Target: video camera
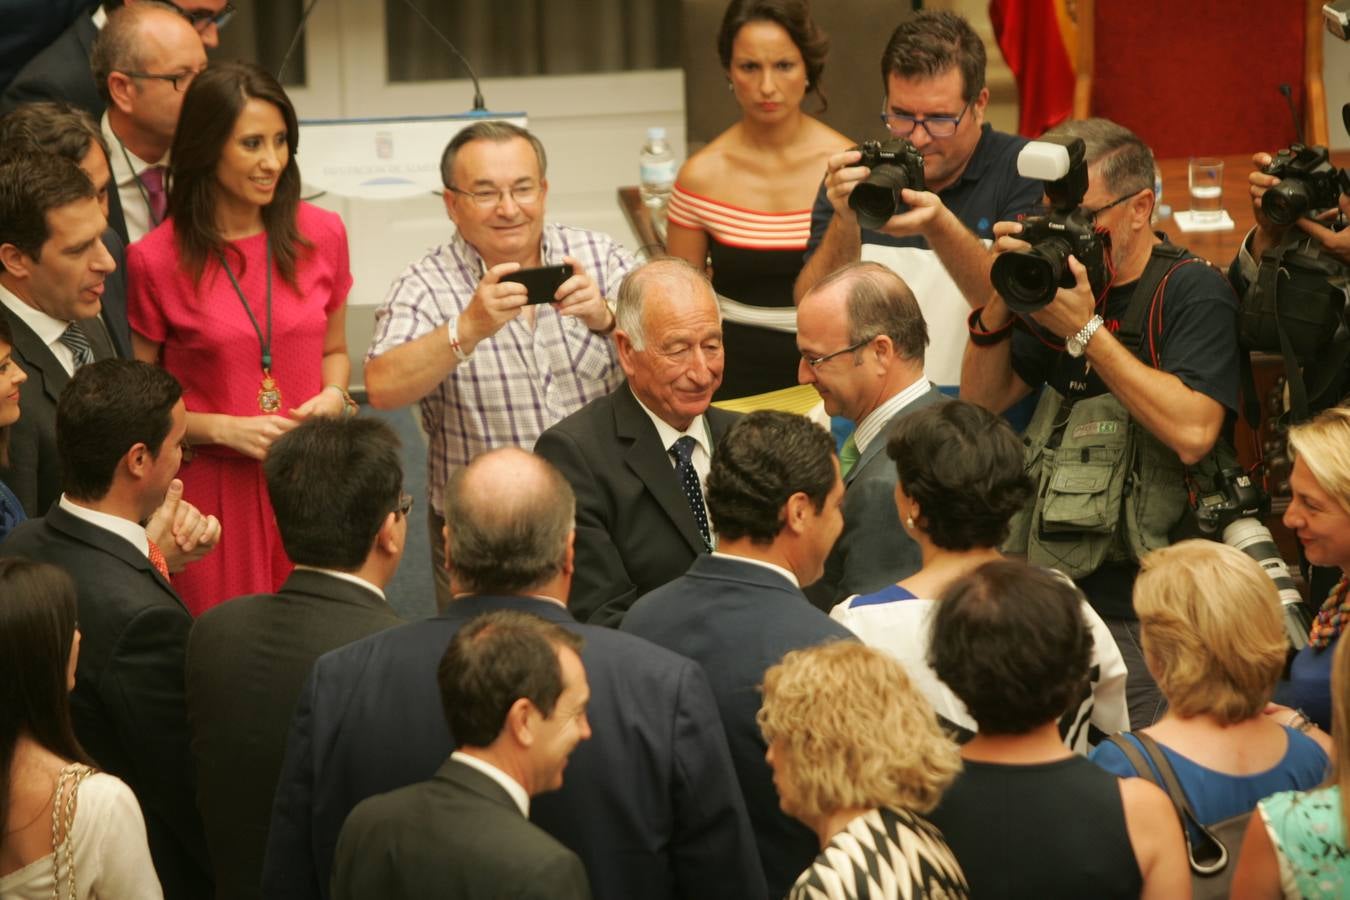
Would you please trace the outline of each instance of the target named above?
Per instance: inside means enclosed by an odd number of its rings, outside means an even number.
[[[1048,215],[1027,217],[1022,220],[1023,230],[1018,237],[1032,245],[1029,249],[1003,253],[995,259],[991,272],[991,282],[1010,308],[1019,313],[1033,313],[1051,303],[1059,287],[1072,288],[1076,281],[1066,261],[1072,254],[1086,267],[1095,293],[1105,281],[1105,244],[1081,206],[1088,184],[1088,167],[1084,160],[1085,146],[1080,138],[1046,137],[1027,144],[1018,155],[1018,172],[1024,177],[1045,181],[1052,209]]]
[[[857,184],[849,196],[849,207],[854,210],[861,225],[874,230],[881,228],[890,218],[907,208],[901,199],[901,191],[906,188],[921,191],[925,189],[923,155],[909,140],[894,138],[883,142],[867,141],[852,149],[861,151],[862,157],[858,165],[871,169],[869,176],[862,182]]]

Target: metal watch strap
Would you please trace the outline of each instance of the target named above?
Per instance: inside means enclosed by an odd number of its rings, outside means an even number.
[[[1071,355],[1076,357],[1084,355],[1088,343],[1105,321],[1100,315],[1094,315],[1081,329],[1066,342],[1066,347]],[[1076,345],[1077,352],[1073,351]]]

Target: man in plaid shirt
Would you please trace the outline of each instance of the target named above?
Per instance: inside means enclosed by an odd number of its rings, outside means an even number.
[[[507,445],[529,449],[547,427],[616,387],[624,379],[610,336],[616,324],[608,299],[635,262],[619,244],[604,234],[544,222],[546,156],[541,143],[528,131],[503,121],[474,123],[456,135],[447,146],[441,164],[446,209],[457,230],[450,240],[410,265],[392,285],[379,312],[365,367],[365,382],[371,405],[387,409],[419,401],[423,428],[428,436],[429,525],[439,608],[451,599],[443,562],[441,497],[448,474],[484,451]],[[525,286],[499,279],[519,268],[570,263],[575,273],[558,288],[553,304],[528,305]]]

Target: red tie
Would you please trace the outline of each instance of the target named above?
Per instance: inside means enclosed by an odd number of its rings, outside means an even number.
[[[147,197],[151,220],[149,224],[151,229],[163,221],[167,211],[167,195],[165,190],[164,179],[165,167],[156,165],[148,167],[142,171],[138,177],[145,189]]]
[[[152,541],[148,541],[148,554],[149,560],[154,568],[161,574],[166,581],[170,579],[169,569],[164,555],[156,543]]]

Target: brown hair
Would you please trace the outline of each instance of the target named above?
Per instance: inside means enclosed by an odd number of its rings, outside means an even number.
[[[8,452],[10,426],[0,426],[0,467],[8,467],[9,463]],[[0,343],[6,344],[12,352],[13,346],[13,335],[6,315],[0,314]]]
[[[806,0],[732,0],[725,13],[718,33],[717,44],[719,58],[724,69],[730,70],[735,39],[745,25],[759,21],[772,22],[784,29],[802,56],[807,78],[807,93],[815,92],[820,101],[822,113],[829,105],[820,85],[829,47],[829,39],[813,20]]]
[[[183,267],[195,282],[200,280],[208,258],[227,247],[214,222],[218,185],[216,170],[221,154],[247,101],[254,98],[271,103],[280,111],[286,127],[289,158],[279,177],[272,202],[261,210],[271,255],[284,279],[294,286],[299,252],[312,246],[298,230],[297,215],[301,189],[301,178],[295,156],[298,148],[298,121],[293,107],[282,86],[267,71],[252,63],[235,61],[213,65],[194,78],[185,95],[171,150],[168,210],[174,221],[174,232]]]

